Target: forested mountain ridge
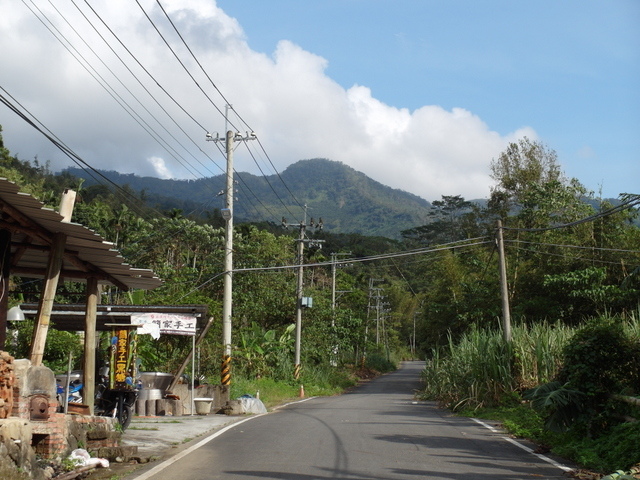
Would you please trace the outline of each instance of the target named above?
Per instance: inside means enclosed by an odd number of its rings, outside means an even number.
[[[428,223],[431,204],[422,198],[407,192],[386,186],[340,162],[323,159],[308,159],[292,164],[280,174],[261,177],[244,172],[236,173],[237,189],[234,212],[237,222],[279,221],[284,216],[290,224],[299,222],[303,218],[291,218],[291,213],[302,216],[302,205],[308,205],[308,216],[316,218],[321,217],[327,230],[336,233],[355,233],[393,238],[400,238],[400,231]],[[102,174],[118,185],[126,185],[135,192],[143,192],[146,200],[161,210],[180,208],[185,215],[191,211],[211,210],[223,207],[223,197],[217,195],[225,189],[225,174],[196,180],[166,180],[102,170]],[[76,177],[84,178],[86,187],[95,184],[95,180],[80,168],[70,168],[64,171]]]

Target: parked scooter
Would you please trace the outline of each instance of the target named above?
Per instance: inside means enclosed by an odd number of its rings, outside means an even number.
[[[76,379],[69,384],[69,389],[67,393],[67,397],[66,404],[70,403],[81,404],[83,399],[81,393],[83,386],[80,380]],[[61,385],[60,381],[56,381],[56,387],[57,399],[60,406],[61,410],[64,410],[64,404],[65,387]]]
[[[108,376],[100,374],[99,382],[96,386],[96,392],[94,410],[95,415],[117,418],[123,430],[127,428],[131,422],[138,393],[138,389],[126,390],[113,390],[109,388],[109,383]]]

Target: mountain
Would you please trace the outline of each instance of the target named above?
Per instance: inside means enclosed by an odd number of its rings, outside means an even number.
[[[303,204],[308,206],[307,218],[322,218],[326,230],[333,233],[357,233],[365,235],[399,238],[402,230],[428,223],[431,204],[420,197],[398,189],[394,189],[375,181],[343,163],[324,159],[308,159],[291,165],[278,175],[260,177],[244,172],[235,175],[237,193],[234,205],[235,223],[269,221],[279,223],[283,216],[292,224],[303,220]],[[224,204],[225,174],[196,180],[166,180],[150,177],[142,177],[110,171],[101,171],[103,175],[120,186],[127,186],[137,192],[142,192],[149,203],[163,210],[178,208],[186,215],[193,211],[220,209]],[[64,170],[77,177],[85,179],[85,187],[97,182],[83,170],[76,168]]]

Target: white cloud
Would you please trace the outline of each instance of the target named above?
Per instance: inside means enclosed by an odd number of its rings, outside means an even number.
[[[174,177],[166,165],[164,159],[157,157],[152,157],[148,159],[149,163],[153,166],[155,174],[158,178],[165,179],[170,179]]]
[[[164,0],[165,7],[218,89],[257,134],[279,172],[297,160],[320,157],[340,161],[391,187],[400,188],[432,201],[443,195],[461,194],[468,198],[484,197],[489,193],[489,163],[513,140],[525,134],[535,139],[536,133],[527,127],[502,136],[464,107],[448,110],[429,104],[413,111],[390,106],[373,97],[369,88],[357,84],[346,90],[325,74],[329,61],[288,41],[280,41],[272,57],[250,50],[240,23],[226,15],[212,0]],[[0,20],[1,84],[93,167],[164,178],[218,175],[224,160],[213,144],[204,142],[204,131],[224,131],[224,119],[188,77],[139,10],[123,0],[113,0],[94,7],[155,79],[151,80],[85,7],[86,14],[151,93],[150,97],[72,6],[64,9],[65,16],[130,90],[123,88],[45,1],[40,6],[91,64],[126,103],[141,116],[133,120],[53,38],[23,5],[8,5],[10,0],[0,0]],[[21,158],[51,160],[53,169],[69,164],[69,160],[5,108],[0,111],[6,145]],[[225,103],[185,50],[152,1],[142,3],[211,100],[223,111]],[[238,150],[235,170],[259,173],[249,156]],[[184,108],[184,112],[157,87],[156,80]],[[232,116],[232,122],[242,131],[245,127]],[[174,121],[167,120],[163,109],[170,113]],[[192,122],[191,115],[203,128]]]

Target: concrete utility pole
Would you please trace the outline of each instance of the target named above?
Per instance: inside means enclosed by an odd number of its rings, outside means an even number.
[[[413,318],[413,333],[411,343],[411,348],[412,358],[415,358],[416,348],[416,319],[418,315],[422,314],[422,311],[414,311]]]
[[[336,282],[337,260],[337,256],[349,256],[353,254],[350,252],[343,253],[331,253],[332,277],[332,310],[333,314],[332,319],[332,327],[336,326],[335,325],[335,320],[336,298]]]
[[[307,206],[305,205],[304,221],[300,222],[297,226],[299,227],[298,250],[298,263],[296,297],[296,314],[294,371],[294,379],[298,380],[301,372],[301,333],[302,319],[303,297],[303,284],[304,244],[305,242],[321,244],[325,240],[310,240],[305,238],[306,230],[306,210]],[[321,229],[323,228],[323,223],[321,217],[316,225],[311,218],[309,226]],[[285,228],[289,226],[284,217],[281,224]]]
[[[301,336],[302,314],[303,284],[303,263],[304,241],[306,226],[303,222],[300,225],[300,232],[298,242],[298,270],[296,294],[296,311],[295,344],[294,377],[296,380],[300,378],[301,362]]]
[[[374,288],[374,282],[383,282],[385,279],[380,279],[370,278],[369,281],[368,304],[367,309],[367,318],[365,324],[364,343],[363,347],[362,362],[363,367],[366,361],[367,351],[368,334],[371,308],[373,308],[372,302],[371,302],[373,295],[372,295],[375,290],[377,297],[381,289]],[[378,310],[377,306],[375,310]]]
[[[347,256],[351,255],[351,251],[347,253],[331,253],[332,275],[332,309],[331,330],[331,334],[335,340],[336,336],[335,328],[336,326],[336,317],[335,313],[336,307],[336,275],[337,265],[336,261],[338,256]],[[330,362],[331,366],[337,366],[338,349],[337,340],[333,347]]]
[[[221,384],[227,386],[231,383],[232,322],[233,248],[233,229],[234,171],[233,162],[234,142],[239,141],[245,141],[255,139],[255,134],[252,132],[244,137],[240,134],[227,130],[225,139],[226,159],[226,177],[225,208],[221,210],[222,217],[226,221],[225,236],[224,277],[223,297],[222,330],[223,356],[221,368]],[[220,142],[221,138],[217,135],[214,139],[210,134],[206,134],[207,141]]]
[[[501,220],[497,220],[497,243],[499,255],[499,263],[500,281],[502,301],[503,323],[503,336],[506,343],[510,343],[512,339],[511,330],[510,307],[509,303],[506,266],[506,262],[504,250],[503,229]]]

